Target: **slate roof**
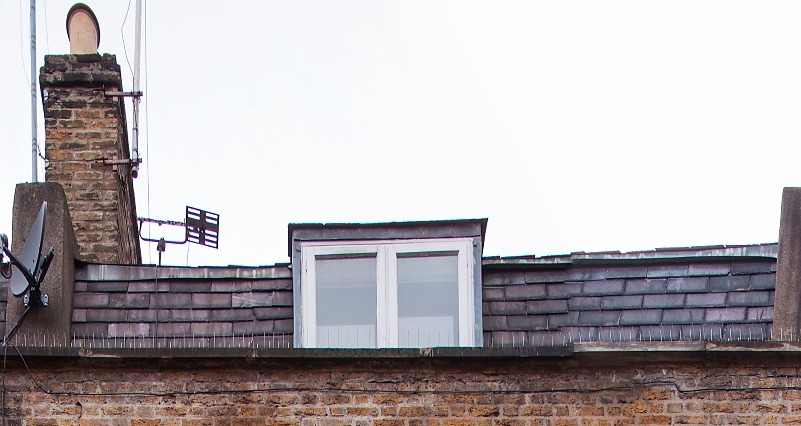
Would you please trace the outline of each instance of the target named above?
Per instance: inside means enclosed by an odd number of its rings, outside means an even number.
[[[695,340],[766,340],[772,331],[777,244],[754,246],[690,248],[628,253],[577,253],[563,256],[496,258],[483,259],[483,321],[485,346],[525,346],[558,345],[575,341]],[[188,268],[83,264],[77,266],[72,330],[74,346],[109,345],[109,339],[135,345],[180,345],[189,338],[191,346],[228,346],[291,347],[293,331],[292,275],[289,266]]]

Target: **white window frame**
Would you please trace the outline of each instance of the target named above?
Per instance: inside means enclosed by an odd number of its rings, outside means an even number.
[[[475,328],[474,265],[473,238],[448,238],[442,239],[388,240],[349,242],[335,241],[301,242],[301,304],[302,348],[317,348],[316,291],[316,280],[315,261],[318,256],[347,255],[376,255],[377,301],[376,344],[377,348],[397,348],[399,343],[398,329],[397,264],[398,255],[411,254],[423,255],[448,252],[457,254],[459,335],[458,347],[472,347],[476,345]]]

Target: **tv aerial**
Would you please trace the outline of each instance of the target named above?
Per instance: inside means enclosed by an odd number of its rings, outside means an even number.
[[[168,220],[162,220],[139,217],[139,236],[144,241],[153,242],[157,243],[157,250],[159,253],[159,265],[161,265],[161,253],[166,250],[166,244],[184,244],[188,242],[216,249],[218,248],[219,218],[218,214],[202,210],[194,207],[186,206],[186,216],[184,222]],[[167,240],[163,238],[156,239],[148,238],[142,235],[142,227],[144,223],[154,223],[160,226],[164,225],[185,227],[184,240]]]
[[[24,297],[25,310],[17,322],[2,342],[3,346],[16,331],[25,317],[34,306],[40,305],[44,307],[48,306],[48,296],[42,293],[40,288],[54,255],[54,250],[52,246],[45,255],[41,253],[44,235],[44,230],[47,208],[47,202],[43,202],[35,221],[30,231],[27,239],[19,256],[13,254],[8,246],[8,238],[6,234],[0,234],[0,273],[6,278],[10,278],[10,286],[12,294],[16,297]],[[8,263],[2,263],[4,255],[10,259]]]

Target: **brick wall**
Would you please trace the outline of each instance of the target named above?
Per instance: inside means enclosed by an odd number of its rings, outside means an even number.
[[[527,359],[418,359],[407,360],[353,359],[248,359],[194,359],[114,360],[85,358],[81,360],[29,359],[30,376],[14,356],[5,375],[7,425],[65,426],[70,425],[95,426],[226,426],[261,425],[284,426],[609,426],[645,424],[801,424],[798,355],[737,354],[671,355],[651,353],[652,361],[621,363],[631,354],[607,353],[565,360]]]
[[[104,164],[104,160],[129,157],[124,104],[121,97],[109,96],[104,93],[122,90],[120,70],[114,55],[47,55],[40,73],[40,84],[43,94],[46,139],[45,155],[49,162],[45,175],[46,181],[59,183],[64,187],[81,256],[85,260],[93,262],[136,264],[141,262],[132,179],[128,166],[115,167]]]

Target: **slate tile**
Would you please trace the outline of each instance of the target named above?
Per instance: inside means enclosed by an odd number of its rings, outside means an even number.
[[[546,296],[546,286],[542,284],[529,284],[525,285],[513,285],[504,287],[505,293],[505,300],[529,300],[544,299]]]
[[[508,329],[517,331],[522,330],[526,331],[547,330],[548,328],[547,319],[547,315],[511,315],[506,317],[506,321],[508,326]]]
[[[769,273],[771,274],[766,274],[750,275],[750,288],[753,290],[771,290],[775,289],[776,279],[776,273]]]
[[[602,310],[623,309],[641,309],[643,302],[643,295],[632,295],[630,296],[607,296],[602,298],[601,308]]]
[[[166,311],[168,314],[167,321],[188,322],[209,321],[211,317],[211,310],[205,309],[174,309]],[[160,320],[163,320],[163,315],[159,315]]]
[[[748,307],[765,306],[769,304],[769,291],[750,291],[748,292],[735,292],[727,293],[726,306],[744,306]]]
[[[233,331],[234,335],[239,335],[243,334],[248,335],[256,335],[271,334],[274,332],[275,322],[271,320],[267,320],[264,321],[237,322],[233,324]]]
[[[752,307],[747,309],[746,316],[746,320],[750,322],[772,322],[774,318],[774,306],[766,306],[764,307]]]
[[[482,291],[483,295],[483,301],[497,301],[504,300],[504,287],[483,287]]]
[[[534,331],[527,333],[527,346],[554,346],[565,345],[569,342],[567,334],[556,331]],[[485,337],[485,345],[487,341]]]
[[[725,307],[726,293],[691,293],[686,295],[685,307],[689,308],[702,307]]]
[[[184,322],[168,322],[166,323],[160,323],[153,325],[154,333],[157,333],[158,336],[184,336],[191,335],[190,327],[190,323]]]
[[[109,308],[148,308],[150,305],[150,294],[144,293],[114,293],[109,295]]]
[[[598,295],[602,296],[623,294],[625,282],[623,279],[613,279],[611,280],[602,280],[585,282],[583,287],[582,294],[587,296]]]
[[[725,292],[743,290],[749,289],[750,281],[750,275],[740,275],[738,276],[709,277],[709,291],[714,292]]]
[[[86,322],[87,314],[86,316],[87,310],[88,309],[73,309],[72,316],[72,322]]]
[[[294,315],[292,307],[258,307],[252,309],[256,318],[261,320],[272,319],[292,319]]]
[[[172,293],[186,293],[207,292],[211,292],[212,282],[210,281],[199,281],[195,280],[187,281],[180,281],[174,280],[169,283],[169,291]]]
[[[668,278],[666,290],[669,293],[680,293],[703,292],[708,292],[708,277],[682,277],[678,278]]]
[[[274,333],[279,334],[292,334],[294,330],[294,320],[288,319],[283,319],[281,320],[275,320],[274,325]],[[292,340],[290,337],[289,341],[291,342]]]
[[[87,291],[88,285],[88,283],[83,281],[76,281],[74,287],[74,291],[77,292],[83,292]]]
[[[680,294],[653,294],[645,295],[643,301],[643,308],[680,308],[684,307],[685,299],[685,294],[678,293]]]
[[[525,276],[524,272],[490,272],[488,273],[484,273],[483,280],[483,285],[508,285],[525,284]]]
[[[187,293],[179,293],[175,294],[169,293],[153,293],[149,295],[150,297],[150,307],[159,309],[170,308],[189,308],[191,305],[192,295]]]
[[[494,315],[504,315],[525,314],[526,310],[526,302],[509,302],[505,301],[503,302],[490,302],[490,307],[489,312]]]
[[[264,290],[292,290],[292,279],[291,278],[287,279],[280,279],[258,280],[253,280],[251,283],[251,287],[253,291]]]
[[[647,272],[647,278],[685,277],[688,275],[688,265],[657,265],[653,266],[649,266]]]
[[[645,325],[660,324],[662,317],[662,309],[637,309],[635,310],[625,310],[621,312],[620,321],[620,325]]]
[[[627,327],[598,327],[597,333],[599,341],[604,342],[623,342],[638,341],[640,332],[639,327],[625,326]]]
[[[524,331],[492,331],[490,339],[490,346],[495,347],[510,347],[527,346],[527,333]]]
[[[561,330],[561,332],[566,334],[567,338],[569,342],[591,342],[598,341],[598,327],[567,327]]]
[[[251,281],[245,280],[232,280],[220,281],[216,280],[211,283],[210,292],[248,292],[252,290]]]
[[[726,324],[723,329],[723,340],[732,341],[763,341],[768,340],[771,338],[767,324]]]
[[[590,267],[584,267],[580,268],[573,268],[569,269],[566,273],[566,281],[587,281],[602,280],[606,278],[606,269],[597,267],[594,268]]]
[[[272,302],[273,306],[293,306],[293,293],[290,291],[274,291],[273,296]]]
[[[666,288],[667,280],[663,278],[659,279],[627,279],[625,286],[625,294],[651,294],[666,293]]]
[[[600,310],[602,297],[573,297],[569,299],[568,304],[570,310],[577,310],[581,311],[590,310]]]
[[[147,323],[109,323],[107,327],[107,337],[133,337],[152,336],[151,324]]]
[[[547,290],[546,291],[548,298],[553,299],[565,299],[575,295],[580,295],[582,291],[582,283],[578,282],[569,282],[562,284],[550,284],[546,285]]]
[[[727,263],[713,263],[695,264],[689,265],[688,275],[692,277],[699,276],[721,276],[728,275],[730,271],[730,263],[726,262]]]
[[[564,314],[557,314],[548,316],[548,324],[550,329],[558,329],[563,327],[578,326],[579,322],[579,311],[575,311]]]
[[[639,328],[640,336],[640,340],[648,342],[667,341],[674,341],[683,340],[682,325],[666,325],[644,325]]]
[[[743,322],[745,319],[746,311],[746,307],[730,307],[728,308],[710,308],[706,309],[705,317],[705,321],[712,323],[720,323]]]
[[[86,283],[86,291],[93,292],[126,292],[128,288],[128,281],[102,281],[100,282],[90,282]]]
[[[757,274],[770,273],[772,261],[762,262],[733,262],[731,266],[731,275],[744,275]]]
[[[647,267],[610,267],[606,269],[606,279],[623,278],[643,278],[647,277]]]
[[[579,324],[582,326],[611,326],[618,325],[620,320],[620,311],[582,311],[579,315]]]
[[[211,321],[229,321],[233,322],[238,321],[255,321],[255,316],[252,309],[245,308],[243,309],[215,309],[210,311],[210,317]]]
[[[127,309],[128,321],[135,322],[155,322],[157,315],[157,311],[150,309]]]
[[[663,310],[662,322],[665,324],[695,324],[703,322],[704,318],[705,309],[701,308],[696,309],[667,309]]]
[[[233,324],[225,322],[194,322],[190,324],[190,333],[196,336],[232,336]]]
[[[527,313],[530,314],[568,313],[568,304],[566,299],[561,299],[559,300],[551,300],[531,301],[527,302]]]
[[[500,315],[502,316],[483,316],[482,321],[483,330],[488,331],[507,330],[508,328],[506,321],[506,316]]]
[[[155,292],[157,288],[157,283],[154,281],[131,281],[128,286],[128,292]],[[167,292],[169,289],[169,282],[165,281],[158,281],[158,292]]]
[[[222,293],[192,293],[191,298],[192,308],[232,308],[232,294]]]
[[[770,271],[774,273],[777,271],[777,262],[775,261],[772,263],[771,264]]]
[[[126,310],[114,309],[87,309],[85,316],[87,322],[126,322],[128,319]]]
[[[76,293],[73,298],[73,308],[103,308],[108,307],[109,299],[109,293]]]
[[[546,271],[541,271],[525,272],[524,277],[525,282],[530,284],[539,283],[555,283],[562,282],[566,281],[566,271],[562,270],[550,270]]]

